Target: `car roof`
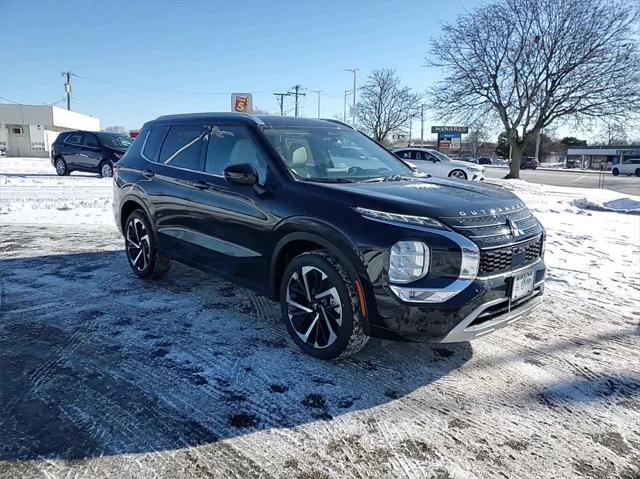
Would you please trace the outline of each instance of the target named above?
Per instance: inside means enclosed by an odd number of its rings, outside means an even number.
[[[251,124],[255,124],[261,126],[286,127],[332,127],[339,128],[344,127],[353,128],[350,126],[337,120],[325,119],[315,119],[295,117],[264,115],[257,115],[248,113],[232,112],[205,112],[201,113],[194,113],[167,115],[161,116],[147,123],[165,123],[180,122],[203,121],[214,121],[237,122]]]

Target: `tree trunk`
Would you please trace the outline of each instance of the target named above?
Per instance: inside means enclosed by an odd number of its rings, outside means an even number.
[[[511,161],[509,174],[504,179],[520,179],[520,166],[523,149],[517,144],[510,143],[512,148]]]

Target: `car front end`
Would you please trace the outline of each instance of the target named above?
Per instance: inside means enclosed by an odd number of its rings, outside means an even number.
[[[431,179],[420,182],[407,182],[405,190],[424,189],[424,208],[374,205],[354,208],[363,221],[357,221],[359,241],[358,248],[365,261],[371,297],[368,325],[370,336],[421,342],[457,342],[470,340],[492,332],[523,318],[541,305],[544,289],[545,265],[544,261],[545,231],[541,224],[515,195],[482,185],[463,187],[466,183]],[[487,196],[495,192],[496,200],[483,208],[467,207],[461,208],[459,199],[467,196],[472,204],[477,192],[488,189]],[[449,193],[452,199],[449,205],[442,205],[440,197],[429,199],[429,192]],[[431,214],[423,214],[432,205],[438,206]]]

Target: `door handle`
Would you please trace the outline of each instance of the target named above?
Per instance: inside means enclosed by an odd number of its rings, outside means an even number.
[[[209,183],[203,180],[199,180],[199,181],[193,183],[193,186],[198,189],[203,190],[209,189],[210,186]]]
[[[147,169],[149,170],[144,171],[143,174],[145,177],[150,178],[154,176],[155,174],[153,170]]]

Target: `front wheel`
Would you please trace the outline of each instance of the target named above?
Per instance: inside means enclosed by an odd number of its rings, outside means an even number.
[[[108,160],[104,160],[100,165],[99,168],[99,172],[101,177],[113,177],[113,167],[112,163]]]
[[[616,168],[615,167],[612,171],[612,173],[614,176],[618,176],[619,174],[619,170]]]
[[[636,169],[635,172],[635,176],[640,177],[640,168],[638,169]]]
[[[355,284],[347,270],[333,257],[322,250],[300,254],[290,262],[283,275],[281,285],[280,298],[283,317],[289,334],[302,351],[314,357],[327,360],[347,357],[356,353],[364,347],[369,338],[364,334],[359,300]]]
[[[451,171],[448,176],[451,177],[460,179],[467,180],[467,176],[465,172],[461,170],[457,169],[452,171]]]
[[[140,210],[135,210],[127,219],[124,230],[125,240],[125,248],[129,265],[134,273],[141,278],[151,278],[156,279],[165,275],[170,268],[170,260],[160,255],[157,248],[155,238],[150,224],[146,217]]]

